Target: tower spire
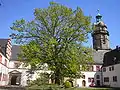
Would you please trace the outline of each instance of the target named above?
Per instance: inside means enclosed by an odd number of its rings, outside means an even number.
[[[99,12],[101,11],[98,9],[97,12],[98,13],[96,17],[96,23],[102,21],[102,17]]]

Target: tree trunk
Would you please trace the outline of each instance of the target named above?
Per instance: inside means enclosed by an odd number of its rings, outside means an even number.
[[[56,84],[60,85],[61,83],[61,76],[60,69],[57,69],[55,73],[55,84]]]

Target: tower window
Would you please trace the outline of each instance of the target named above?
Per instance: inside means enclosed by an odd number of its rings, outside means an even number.
[[[103,42],[103,44],[106,44],[106,41],[104,37]]]
[[[103,36],[103,44],[106,44],[106,36]]]

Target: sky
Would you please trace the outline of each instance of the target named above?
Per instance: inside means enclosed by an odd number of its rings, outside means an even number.
[[[62,4],[73,9],[77,9],[75,8],[78,7],[82,8],[83,11],[85,15],[92,16],[92,23],[96,22],[95,21],[95,17],[97,14],[97,9],[101,10],[100,11],[100,14],[104,17],[102,18],[106,25],[107,25],[110,36],[109,35],[110,45],[111,48],[115,48],[118,45],[120,45],[120,9],[120,0],[0,0],[1,4],[0,9],[0,29],[1,33],[0,34],[0,38],[9,38],[9,35],[13,32],[10,28],[15,20],[19,20],[23,18],[29,21],[33,19],[34,17],[33,13],[35,8],[47,8],[49,6],[49,2],[52,1]],[[92,41],[91,34],[87,44],[85,45],[92,46]]]

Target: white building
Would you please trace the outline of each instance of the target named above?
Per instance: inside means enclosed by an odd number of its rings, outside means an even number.
[[[117,65],[111,65],[103,68],[103,84],[110,87],[120,87],[120,69],[119,71],[120,67],[120,64],[115,64]]]
[[[117,46],[116,49],[110,51],[106,53],[104,57],[104,61],[102,69],[103,74],[102,72],[103,76],[103,84],[110,87],[120,87],[120,69],[119,71],[120,67],[120,47]]]
[[[9,61],[11,54],[11,40],[9,39],[0,39],[0,86],[8,85],[9,77],[9,73],[8,75],[9,69]]]

